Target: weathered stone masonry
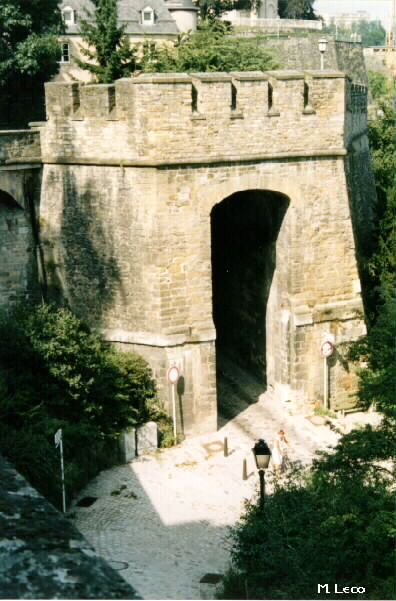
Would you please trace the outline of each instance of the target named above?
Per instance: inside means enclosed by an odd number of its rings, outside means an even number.
[[[301,408],[322,398],[322,363],[318,350],[324,333],[331,330],[338,343],[360,336],[365,327],[354,311],[362,308],[354,238],[361,223],[369,221],[369,202],[365,203],[356,170],[366,161],[367,182],[373,186],[367,156],[365,87],[352,85],[341,72],[275,72],[142,75],[110,85],[47,84],[47,123],[41,130],[43,171],[40,210],[41,233],[51,296],[67,299],[73,309],[120,347],[139,351],[151,362],[164,403],[169,407],[169,392],[164,378],[169,365],[176,361],[184,377],[178,392],[185,434],[204,432],[216,429],[216,373],[211,238],[215,222],[213,207],[231,206],[227,219],[237,216],[232,227],[248,227],[255,214],[246,217],[254,204],[257,215],[254,236],[271,236],[262,246],[267,258],[260,262],[261,241],[245,267],[234,256],[229,298],[219,297],[216,302],[233,305],[229,327],[249,332],[257,332],[261,312],[263,339],[263,367],[266,384],[279,399],[291,399]],[[354,386],[354,376],[345,371],[337,355],[332,360],[330,390],[333,407],[345,405]],[[256,286],[255,299],[249,298],[249,286],[261,276],[257,272],[242,282],[239,296],[234,293],[238,284],[235,273],[249,273],[251,263],[266,266],[265,294]],[[267,204],[266,218],[278,223],[276,227],[263,224],[261,203]],[[237,316],[255,315],[253,319],[237,323]],[[216,325],[220,339],[228,327]],[[226,278],[220,247],[218,262]],[[256,299],[264,296],[262,311]],[[243,239],[246,230],[240,229],[238,239]]]
[[[27,482],[5,459],[0,456],[0,529],[1,533],[0,558],[0,599],[141,599],[132,587],[97,554],[72,524],[34,489]]]
[[[41,156],[39,131],[27,130],[12,130],[10,131],[0,131],[0,306],[15,302],[27,301],[30,297],[39,295],[38,287],[37,256],[39,252],[37,230],[32,229],[32,222],[38,206],[40,190]]]

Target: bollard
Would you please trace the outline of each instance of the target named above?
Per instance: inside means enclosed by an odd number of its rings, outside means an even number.
[[[247,461],[245,458],[243,461],[243,477],[242,475],[243,480],[247,480],[248,479],[247,472]]]
[[[226,436],[224,439],[224,457],[228,457],[228,440]]]

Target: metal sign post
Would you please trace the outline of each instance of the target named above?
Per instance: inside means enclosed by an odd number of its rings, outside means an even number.
[[[324,377],[324,408],[329,410],[329,404],[328,383],[328,367],[327,358],[333,354],[334,348],[334,336],[331,341],[328,336],[324,341],[321,346],[321,353],[323,357],[324,365],[323,369]]]
[[[172,403],[173,425],[173,434],[176,442],[177,431],[176,418],[176,398],[175,389],[177,382],[179,378],[179,372],[178,368],[174,365],[168,369],[167,378],[171,385],[172,393]]]
[[[63,448],[62,429],[58,429],[58,430],[55,434],[55,446],[60,448],[60,456],[61,470],[62,492],[62,503],[63,513],[66,513],[66,501],[65,488],[64,467],[63,452]]]

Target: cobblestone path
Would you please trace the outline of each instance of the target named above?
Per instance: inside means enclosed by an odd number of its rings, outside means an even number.
[[[235,417],[221,419],[219,432],[187,440],[179,446],[139,458],[130,463],[101,472],[81,493],[80,498],[87,496],[98,497],[90,507],[73,507],[74,523],[102,556],[110,562],[144,599],[200,599],[200,580],[205,574],[215,572],[224,573],[230,558],[230,528],[238,522],[245,500],[254,498],[257,490],[257,475],[251,450],[255,440],[262,437],[271,445],[277,430],[282,426],[290,440],[290,457],[308,462],[317,448],[322,448],[335,443],[337,437],[327,426],[315,426],[302,416],[290,416],[286,406],[263,394],[258,401],[250,405],[240,399],[238,411],[230,411]],[[242,480],[242,465],[246,457],[248,480]],[[223,445],[224,436],[228,439],[229,456],[224,458]],[[235,393],[223,389],[231,398]]]

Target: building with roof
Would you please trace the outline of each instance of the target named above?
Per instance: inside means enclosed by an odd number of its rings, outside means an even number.
[[[119,25],[125,26],[125,35],[129,37],[132,42],[141,42],[146,39],[168,41],[176,39],[178,35],[183,32],[196,29],[198,8],[193,4],[192,0],[118,0],[118,17]],[[76,57],[85,59],[80,50],[85,46],[80,31],[81,19],[86,18],[95,11],[95,7],[91,0],[62,0],[60,6],[66,29],[65,33],[60,39],[61,49],[59,74],[55,77],[55,81],[88,81],[92,78],[90,73],[81,69],[76,62]]]

